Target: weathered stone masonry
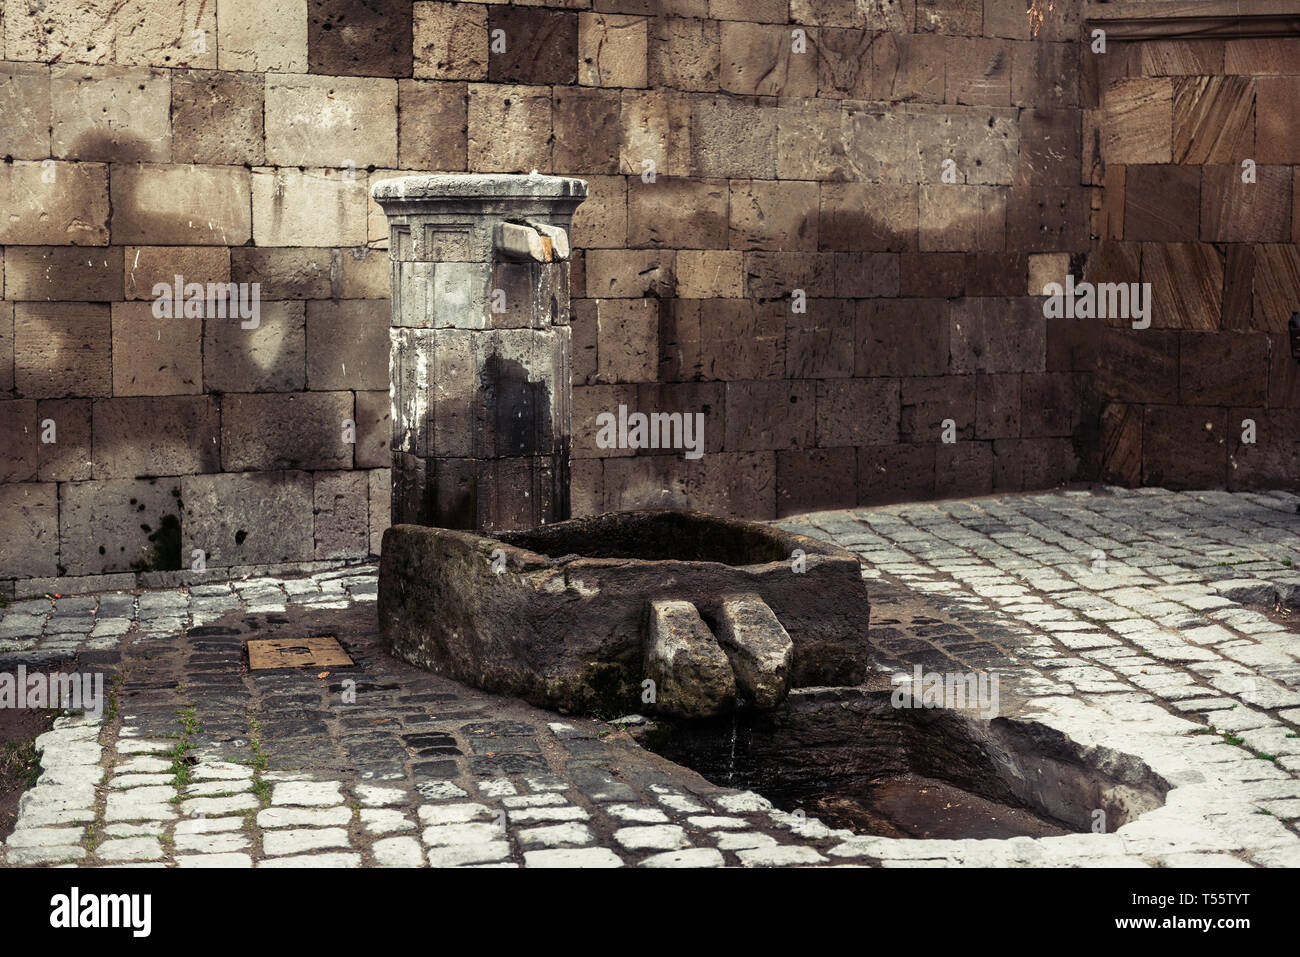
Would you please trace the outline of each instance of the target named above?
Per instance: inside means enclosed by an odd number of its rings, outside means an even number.
[[[52,0],[38,9],[7,0],[0,34],[0,581],[187,566],[200,548],[210,569],[363,555],[376,549],[389,515],[388,227],[367,190],[380,179],[418,172],[545,172],[582,177],[591,190],[572,222],[572,513],[675,503],[758,519],[814,507],[1025,488],[1096,475],[1131,483],[1273,485],[1293,477],[1300,389],[1281,332],[1300,283],[1294,118],[1300,55],[1297,37],[1116,40],[1103,57],[1088,51],[1080,2],[1058,3],[1035,38],[1022,0],[587,0],[543,6],[391,0],[143,0],[111,5]],[[1044,319],[1036,292],[1066,271],[1150,280],[1158,296],[1151,330]],[[595,415],[618,408],[705,413],[706,455],[596,447]],[[152,318],[152,287],[179,274],[194,282],[260,283],[260,328],[223,320]],[[1260,442],[1243,449],[1234,440],[1247,413],[1259,423]],[[1259,164],[1254,194],[1234,177],[1247,153]],[[955,445],[938,440],[945,419],[956,425]],[[45,421],[57,424],[57,443],[40,441]]]

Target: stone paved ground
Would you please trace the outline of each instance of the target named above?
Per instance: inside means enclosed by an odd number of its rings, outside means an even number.
[[[65,716],[41,740],[43,775],[21,802],[18,821],[0,856],[9,866],[54,863],[204,866],[762,866],[818,864],[1128,866],[1300,866],[1300,639],[1286,612],[1300,603],[1300,498],[1290,495],[1106,490],[1015,496],[819,513],[781,522],[792,530],[835,540],[865,557],[873,596],[872,638],[885,669],[996,670],[1007,684],[1014,719],[1040,722],[1081,742],[1138,756],[1172,785],[1164,806],[1111,833],[1002,840],[919,841],[860,836],[777,810],[755,794],[720,788],[639,748],[613,725],[552,714],[461,686],[387,658],[374,632],[374,568],[339,569],[296,580],[261,579],[167,591],[18,602],[0,619],[0,667],[35,667],[79,653],[79,668],[112,672],[116,707],[100,721]],[[324,672],[247,672],[240,657],[249,636],[339,635],[358,667]]]

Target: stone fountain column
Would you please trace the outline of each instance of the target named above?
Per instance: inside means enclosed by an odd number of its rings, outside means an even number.
[[[588,193],[585,181],[540,175],[438,175],[381,180],[371,191],[389,220],[391,283],[392,522],[484,531],[534,527],[570,517],[571,333],[569,326],[569,230],[573,213]]]

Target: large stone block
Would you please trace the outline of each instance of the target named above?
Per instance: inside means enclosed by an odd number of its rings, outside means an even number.
[[[60,560],[68,575],[96,575],[130,571],[171,570],[189,566],[181,554],[181,479],[114,480],[62,485],[59,520],[61,547]]]
[[[112,301],[122,297],[122,250],[116,247],[102,248],[25,246],[14,246],[7,250],[4,274],[4,294],[9,300],[30,301]]]
[[[231,393],[261,391],[287,392],[304,389],[306,369],[305,306],[299,301],[262,302],[257,328],[245,328],[239,319],[208,319],[204,325],[203,338],[204,386],[206,390]]]
[[[932,35],[883,33],[875,38],[871,50],[871,99],[898,102],[940,103],[944,101],[947,52],[944,38]]]
[[[816,96],[818,72],[817,53],[814,43],[808,42],[799,52],[795,52],[790,29],[786,26],[727,21],[720,24],[720,88],[726,91],[739,94],[782,96]]]
[[[216,471],[219,465],[220,439],[219,411],[216,400],[210,396],[177,396],[173,397],[123,397],[97,400],[94,405],[93,475],[96,480],[148,476],[172,476]]]
[[[171,104],[172,148],[174,161],[180,163],[208,163],[226,165],[260,165],[265,162],[264,129],[264,78],[242,73],[210,71],[174,71],[172,75]]]
[[[590,250],[586,258],[586,289],[589,296],[597,298],[640,298],[648,296],[667,298],[672,295],[675,282],[675,253],[670,250]]]
[[[951,420],[953,427],[952,433],[958,441],[973,438],[977,409],[977,396],[975,376],[951,376],[910,378],[901,380],[900,438],[905,442],[943,444],[943,436],[949,431],[945,426],[946,420]]]
[[[959,299],[951,304],[951,371],[960,373],[981,372],[990,373],[1045,372],[1046,352],[1046,325],[1038,300],[1029,298],[1009,299],[990,297]]]
[[[123,0],[112,7],[116,12],[115,61],[120,64],[135,66],[212,68],[216,66],[218,54],[217,5],[200,0]]]
[[[115,13],[123,5],[113,0],[55,0],[49,3],[29,6],[8,6],[4,12],[5,54],[9,60],[54,61],[77,63],[105,63],[112,59],[116,27]]]
[[[620,119],[621,99],[619,91],[576,88],[555,89],[552,116],[554,135],[552,169],[565,174],[610,174],[619,172],[621,135]]]
[[[225,247],[128,246],[123,251],[112,247],[107,251],[123,253],[123,292],[127,300],[152,300],[156,298],[154,291],[156,284],[162,283],[172,290],[177,275],[181,275],[183,284],[198,283],[206,287],[210,283],[228,283],[230,279],[230,250]],[[115,291],[117,286],[108,287],[105,278],[105,286]],[[117,298],[116,294],[105,298]]]
[[[1041,186],[1015,186],[1008,189],[1006,249],[1029,252],[1084,251],[1088,248],[1089,191],[1083,187]]]
[[[936,298],[921,299],[886,299],[864,300],[857,304],[855,330],[855,372],[858,376],[891,377],[944,375],[948,370],[950,333],[947,301]]]
[[[1256,137],[1253,158],[1259,163],[1293,164],[1300,162],[1300,146],[1296,142],[1295,130],[1300,124],[1300,76],[1267,76],[1255,78]],[[1237,80],[1244,88],[1239,96],[1248,103],[1249,86],[1243,80],[1234,77],[1223,80]],[[1230,161],[1236,157],[1229,156],[1224,159]]]
[[[313,498],[312,477],[306,472],[290,472],[188,476],[181,479],[184,514],[182,522],[182,551],[187,557],[195,548],[204,551],[208,567],[310,561],[314,557]]]
[[[262,247],[248,246],[230,250],[230,280],[237,283],[258,283],[263,300],[314,299],[329,299],[340,291],[335,259],[335,250],[326,248],[280,247]],[[388,286],[388,258],[386,253],[379,253],[384,262],[385,290]]]
[[[1101,115],[1098,120],[1102,160],[1108,164],[1170,163],[1172,156],[1172,108],[1173,86],[1169,78],[1136,78],[1116,82],[1103,91]]]
[[[382,547],[382,536],[390,526],[391,504],[391,472],[388,467],[367,472],[369,491],[369,516],[370,526],[369,551],[370,555],[380,555]]]
[[[945,101],[954,104],[982,106],[1011,106],[1012,68],[1011,45],[999,39],[979,37],[967,37],[948,42],[949,58],[946,71]]]
[[[949,185],[921,186],[919,196],[919,248],[924,251],[999,251],[1005,246],[1007,191],[1001,187]]]
[[[439,2],[415,2],[414,6],[414,73],[415,77],[480,81],[488,79],[489,44],[486,7],[474,2],[451,3]]]
[[[823,28],[817,32],[819,63],[818,94],[823,97],[862,99],[871,99],[873,52],[873,45],[884,36],[861,29]]]
[[[823,183],[820,187],[818,238],[821,249],[843,251],[915,251],[917,247],[918,225],[918,187],[851,183]]]
[[[1253,328],[1281,334],[1287,330],[1290,316],[1296,309],[1296,290],[1300,288],[1300,248],[1293,244],[1262,244],[1255,247],[1255,266],[1253,284]]]
[[[1083,404],[1079,377],[1074,374],[1050,373],[1025,374],[1021,381],[1020,434],[1025,437],[1068,436],[1075,431],[1081,420]]]
[[[790,308],[786,302],[758,304],[746,300],[722,299],[701,302],[699,343],[700,374],[703,378],[730,381],[746,379],[779,379],[784,375],[786,323]]]
[[[308,15],[308,68],[311,73],[354,76],[410,77],[413,64],[413,5],[410,0],[311,0]]]
[[[47,398],[69,396],[106,396],[110,394],[112,381],[109,307],[105,304],[71,303],[17,303],[14,308],[14,384],[19,395],[30,398]]]
[[[776,174],[778,109],[762,99],[743,97],[719,97],[702,98],[694,103],[690,130],[691,144],[691,173],[706,177],[773,179]]]
[[[50,86],[52,113],[52,150],[56,157],[77,160],[108,162],[170,162],[172,158],[171,103],[170,74],[165,70],[131,69],[113,66],[56,66],[52,68]]]
[[[1132,165],[1126,168],[1124,185],[1123,238],[1129,240],[1148,240],[1156,242],[1189,242],[1197,239],[1201,172],[1196,166],[1162,165]]]
[[[92,477],[92,401],[83,399],[40,400],[37,406],[37,418],[42,424],[51,419],[55,425],[54,443],[39,443],[40,481],[86,481]]]
[[[1079,46],[1073,37],[1070,42],[1012,41],[1012,106],[1037,109],[1072,108],[1080,104],[1081,79]],[[1092,55],[1089,51],[1084,62],[1092,64],[1109,58]],[[1095,107],[1097,103],[1090,100],[1087,104]]]
[[[318,560],[364,557],[369,551],[368,473],[364,471],[341,471],[337,472],[318,472],[313,476],[314,550],[313,557]]]
[[[719,24],[713,20],[672,17],[661,17],[652,22],[649,44],[649,80],[652,87],[694,91],[717,91],[720,68]]]
[[[276,0],[269,6],[262,0],[222,0],[218,28],[218,65],[220,69],[261,73],[277,71],[292,73],[305,73],[308,69],[308,0]]]
[[[354,420],[354,398],[351,392],[308,392],[277,394],[229,394],[223,397],[221,431],[222,468],[227,471],[294,469],[329,469],[352,468],[354,444],[345,440],[348,420]]]
[[[124,396],[196,394],[203,390],[202,352],[204,320],[199,317],[155,318],[151,302],[116,302],[111,305],[113,395]]]
[[[914,500],[934,495],[935,484],[935,450],[937,442],[927,441],[921,444],[899,444],[858,448],[858,504],[879,504]]]
[[[1227,424],[1226,411],[1222,409],[1202,409],[1166,406],[1149,406],[1144,410],[1142,484],[1176,489],[1223,488],[1227,479]]]
[[[266,153],[268,164],[283,166],[349,167],[354,171],[370,166],[391,167],[397,163],[397,82],[387,79],[358,77],[270,75],[265,83]]]
[[[52,155],[50,148],[51,106],[50,87],[50,67],[41,63],[4,63],[0,68],[0,114],[5,118],[0,127],[0,155],[23,159],[43,159]]]
[[[729,246],[736,248],[774,250],[797,250],[812,251],[818,249],[818,187],[816,183],[751,181],[732,181],[730,188],[729,225]]]
[[[614,15],[601,13],[580,13],[578,20],[578,82],[586,86],[645,88],[647,81],[648,21],[643,17]]]
[[[468,121],[468,168],[477,172],[526,172],[548,168],[551,154],[551,94],[549,89],[526,86],[471,84],[469,88]]]
[[[683,250],[676,255],[676,296],[686,299],[741,298],[744,294],[744,254],[739,250]]]
[[[247,242],[251,233],[248,171],[242,168],[222,166],[172,166],[142,164],[116,167],[111,180],[112,214],[112,235],[115,243],[151,245],[207,245],[240,246]]]
[[[404,80],[399,81],[398,112],[398,164],[404,168],[449,171],[466,170],[467,86],[463,83],[446,83],[423,80]]]
[[[990,494],[993,487],[994,464],[993,443],[989,442],[963,442],[940,444],[935,448],[935,494],[940,497],[964,497]]]
[[[727,382],[725,417],[727,451],[775,450],[793,448],[808,448],[815,445],[816,423],[816,384],[804,381]]]
[[[783,450],[776,452],[777,517],[822,510],[851,507],[857,503],[856,483],[857,451],[852,448],[835,449]]]
[[[39,473],[39,455],[41,427],[35,399],[11,400],[0,400],[0,445],[5,451],[0,457],[0,483],[36,481]]]
[[[1200,239],[1207,242],[1287,242],[1291,232],[1292,177],[1290,168],[1279,166],[1257,166],[1255,183],[1242,183],[1242,169],[1237,166],[1203,166],[1200,205]]]
[[[14,388],[14,375],[15,371],[14,354],[14,337],[13,306],[11,302],[0,301],[0,392],[11,392]]]
[[[1238,164],[1248,157],[1262,163],[1277,161],[1270,158],[1267,133],[1263,133],[1257,147],[1256,116],[1251,109],[1252,101],[1259,98],[1253,78],[1226,76],[1193,76],[1174,80],[1173,121],[1173,161],[1182,164]],[[1265,121],[1267,114],[1266,107],[1259,115]]]
[[[346,176],[347,171],[327,169],[282,169],[259,168],[252,171],[252,231],[255,244],[259,246],[360,246],[366,244],[368,200],[365,175],[359,172],[350,180]]]
[[[1224,258],[1217,248],[1207,243],[1142,243],[1142,280],[1151,284],[1149,302],[1151,325],[1158,328],[1176,328],[1206,330],[1217,330],[1221,323],[1221,309],[1224,274]]]
[[[683,157],[673,157],[671,151],[670,96],[662,91],[645,91],[623,90],[620,95],[619,132],[619,170],[626,174],[642,174],[653,171],[656,176],[679,172],[677,165]]]
[[[576,249],[609,248],[621,248],[628,243],[628,194],[626,178],[621,176],[587,176],[588,197],[574,212],[571,233],[571,246]]]
[[[645,183],[635,176],[627,190],[627,217],[628,243],[633,246],[666,246],[672,248],[725,248],[728,244],[728,214],[729,190],[726,181],[670,178],[657,178],[655,182]],[[590,199],[578,210],[579,217],[589,203]]]
[[[975,437],[979,439],[998,439],[1018,437],[1021,433],[1021,376],[1013,374],[996,375],[976,375],[977,403]]]
[[[12,163],[0,164],[0,206],[6,213],[0,220],[0,245],[73,245],[84,246],[107,245],[109,239],[108,220],[110,211],[107,166],[89,163],[61,163],[50,160],[42,162],[17,160]]]
[[[356,396],[356,406],[357,440],[354,455],[356,468],[389,468],[392,460],[390,442],[392,433],[391,416],[391,401],[388,390],[380,391],[357,391]]]
[[[313,391],[362,390],[380,390],[388,387],[389,369],[389,303],[385,300],[310,301],[306,308],[306,324],[307,388]]]
[[[845,146],[845,133],[840,103],[828,100],[789,98],[782,100],[778,108],[777,175],[781,180],[839,181],[857,178],[853,160],[847,153]]]
[[[1268,399],[1268,372],[1270,364],[1270,346],[1268,334],[1262,332],[1242,333],[1215,332],[1211,333],[1184,332],[1180,335],[1179,398],[1182,405],[1244,406],[1263,407]]]
[[[786,316],[785,377],[793,379],[841,379],[853,376],[854,354],[844,345],[852,340],[854,333],[854,312],[853,303],[841,300],[814,300],[807,301],[807,311],[801,313],[791,312]]]
[[[578,76],[578,13],[527,7],[492,5],[488,9],[488,29],[490,39],[497,30],[504,41],[504,50],[498,52],[489,46],[489,80],[494,83],[514,83],[566,85],[576,83]]]
[[[27,578],[55,576],[58,572],[58,513],[57,488],[55,484],[18,483],[0,485],[0,578]]]
[[[900,392],[898,380],[890,379],[823,380],[817,383],[816,444],[823,448],[849,447],[889,444],[897,440],[899,434]]]
[[[604,382],[643,382],[656,381],[658,370],[658,343],[659,309],[657,299],[603,299],[597,303],[598,379]]]

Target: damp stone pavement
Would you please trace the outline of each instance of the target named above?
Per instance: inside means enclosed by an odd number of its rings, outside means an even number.
[[[20,802],[16,827],[0,850],[3,865],[238,867],[477,866],[1300,866],[1300,635],[1287,613],[1300,605],[1300,498],[1291,494],[1097,489],[843,510],[786,518],[782,527],[837,542],[861,555],[873,600],[871,636],[883,669],[992,670],[1014,691],[1020,716],[1059,730],[1082,744],[1137,755],[1172,786],[1163,805],[1111,832],[999,840],[908,840],[856,835],[774,807],[756,793],[724,789],[639,747],[619,724],[551,714],[414,669],[385,655],[376,632],[374,567],[338,568],[298,579],[263,578],[161,591],[21,601],[8,607],[0,624],[0,668],[35,667],[76,656],[76,669],[104,671],[114,701],[100,719],[66,715],[38,740],[43,772]],[[247,638],[336,634],[357,663],[354,669],[249,672],[241,660]],[[924,624],[898,611],[925,599]]]

